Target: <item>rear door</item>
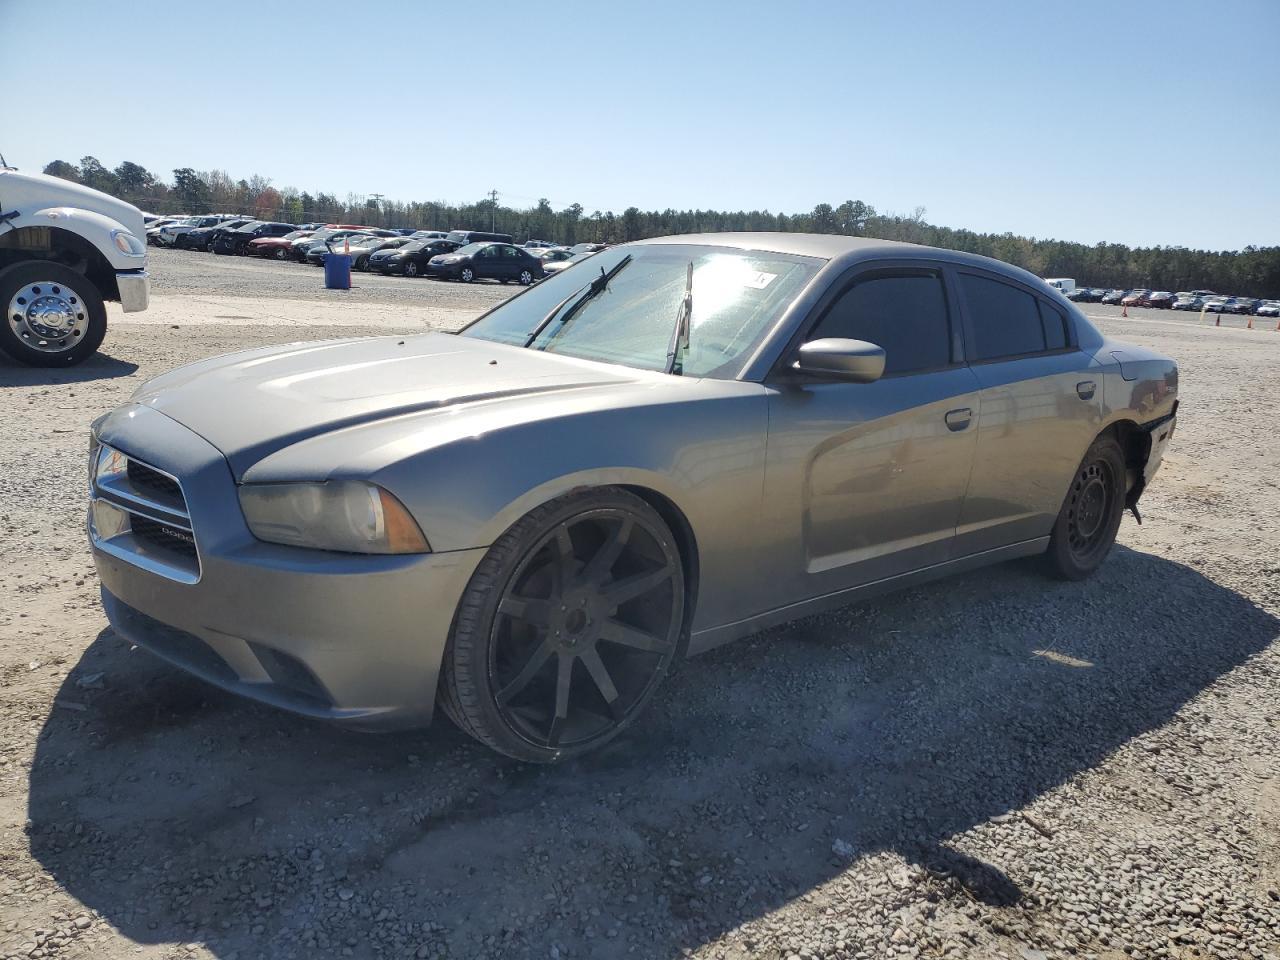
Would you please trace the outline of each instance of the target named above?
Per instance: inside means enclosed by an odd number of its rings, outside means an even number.
[[[1049,535],[1075,471],[1092,440],[1102,427],[1102,387],[1100,367],[1078,347],[1075,330],[1064,309],[1039,291],[1002,276],[966,267],[955,272],[964,320],[966,351],[981,391],[977,429],[977,450],[968,492],[957,531],[956,554],[961,556]]]
[[[874,383],[813,379],[782,368],[770,383],[770,419],[765,496],[778,536],[774,552],[779,561],[771,602],[823,595],[949,560],[974,455],[979,399],[975,375],[963,362],[958,322],[942,266],[913,261],[911,265],[861,267],[842,281],[801,342],[830,337],[861,339],[878,344],[886,350],[885,375]]]

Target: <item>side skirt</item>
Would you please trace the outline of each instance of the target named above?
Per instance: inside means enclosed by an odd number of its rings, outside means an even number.
[[[966,556],[905,573],[774,609],[743,620],[694,632],[688,641],[687,656],[696,655],[732,641],[789,621],[825,612],[901,589],[933,581],[955,574],[1009,560],[1043,553],[1048,549],[1049,537],[1041,537]]]

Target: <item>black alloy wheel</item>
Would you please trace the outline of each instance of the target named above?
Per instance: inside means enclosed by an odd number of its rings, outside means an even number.
[[[412,260],[408,260],[404,266],[404,274],[409,277],[416,277],[419,271],[417,263]]]
[[[521,760],[551,762],[599,748],[635,720],[666,673],[678,649],[684,618],[684,577],[680,555],[668,527],[646,502],[624,490],[605,488],[554,500],[520,520],[493,546],[464,594],[446,653],[441,688],[443,706],[462,729],[501,752]]]

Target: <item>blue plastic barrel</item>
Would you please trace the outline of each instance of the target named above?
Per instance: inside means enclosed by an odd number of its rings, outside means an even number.
[[[348,254],[334,253],[328,253],[324,259],[325,287],[329,289],[350,289],[352,257]]]

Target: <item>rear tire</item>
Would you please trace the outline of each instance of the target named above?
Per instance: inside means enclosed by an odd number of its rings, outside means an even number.
[[[607,487],[560,497],[526,514],[497,540],[480,563],[460,601],[442,663],[439,697],[443,710],[465,732],[500,753],[527,762],[555,762],[599,748],[626,729],[642,711],[666,673],[678,649],[684,618],[684,572],[674,537],[657,512],[639,497],[618,488]]]
[[[1054,526],[1045,560],[1047,570],[1052,576],[1071,581],[1082,580],[1092,575],[1102,564],[1114,543],[1125,507],[1126,485],[1126,467],[1124,453],[1114,437],[1108,434],[1096,438],[1085,455],[1073,478]]]
[[[476,277],[474,269],[468,266],[461,269],[458,276],[463,282],[470,283],[474,281]]]

